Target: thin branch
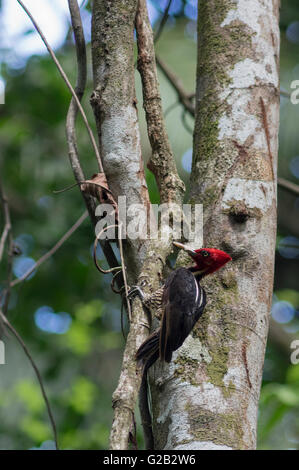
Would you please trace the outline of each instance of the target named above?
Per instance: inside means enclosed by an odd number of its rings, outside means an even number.
[[[181,118],[183,125],[185,129],[189,134],[193,135],[193,130],[189,125],[187,121],[186,116],[187,111],[186,108],[183,108],[182,111]]]
[[[80,102],[82,98],[85,90],[87,71],[86,62],[86,47],[82,22],[77,0],[68,0],[75,42],[76,46],[77,74],[76,93]],[[69,153],[69,157],[75,178],[78,183],[86,180],[83,170],[81,166],[78,153],[76,133],[76,120],[78,112],[78,106],[74,95],[71,100],[67,116],[66,125],[66,133]],[[87,191],[83,191],[80,183],[79,187],[89,213],[89,215],[94,226],[96,225],[95,206],[95,200]],[[101,240],[100,243],[104,254],[110,267],[114,267],[118,264],[113,250],[108,240]],[[120,288],[122,284],[122,278],[116,279]]]
[[[40,387],[46,406],[53,432],[56,449],[58,450],[58,442],[57,431],[55,421],[51,409],[50,405],[43,383],[41,375],[38,368],[31,355],[26,345],[23,340],[19,334],[11,324],[6,317],[0,309],[0,317],[3,322],[7,327],[13,334],[23,349],[31,364],[33,368],[39,383]]]
[[[106,274],[118,271],[121,271],[121,266],[116,266],[109,269],[105,269],[101,267],[98,263],[97,258],[97,249],[98,241],[99,241],[102,234],[112,228],[116,228],[118,226],[114,224],[111,225],[107,226],[106,226],[97,234],[95,240],[94,239],[93,253],[93,257],[96,268],[103,274]]]
[[[3,255],[5,243],[11,227],[8,223],[5,223],[4,229],[1,236],[0,243],[0,262],[1,262]]]
[[[17,0],[20,5],[30,19],[45,45],[52,58],[62,77],[70,91],[78,107],[81,114],[87,130],[94,150],[100,171],[100,172],[104,173],[103,167],[99,151],[91,128],[89,124],[85,113],[77,96],[75,91],[72,86],[67,76],[59,62],[54,52],[37,23],[30,12],[21,0]]]
[[[3,255],[5,244],[10,231],[11,231],[11,223],[9,207],[7,197],[1,182],[0,180],[0,196],[3,204],[4,222],[4,228],[1,236],[0,243],[0,263],[1,263]]]
[[[86,48],[83,28],[79,8],[76,0],[68,0],[74,34],[76,48],[77,70],[78,68],[76,86],[75,90],[78,98],[81,102],[85,89],[87,73],[86,54]],[[76,130],[75,125],[78,112],[78,107],[75,98],[72,97],[67,115],[66,124],[66,135],[67,139],[70,162],[77,184],[86,179],[80,163],[77,145]],[[95,225],[95,206],[93,198],[87,193],[81,190],[81,185],[79,185],[80,190],[91,218]]]
[[[77,79],[75,91],[79,100],[81,101],[85,90],[87,73],[86,54],[86,48],[83,28],[79,8],[76,0],[68,0],[74,34],[76,48],[77,70]],[[77,183],[84,181],[86,179],[80,163],[77,145],[76,130],[75,126],[78,112],[78,107],[75,98],[72,97],[67,115],[66,124],[66,135],[67,139],[70,163]],[[80,191],[85,201],[91,219],[95,226],[95,204],[92,197],[81,189],[81,185],[79,184]]]
[[[176,92],[180,102],[186,109],[193,118],[195,114],[195,108],[192,102],[192,98],[194,97],[194,93],[189,93],[185,90],[183,85],[180,79],[173,72],[169,67],[160,57],[156,55],[156,60],[157,64],[162,72]]]
[[[178,175],[174,157],[167,134],[164,120],[158,81],[155,57],[154,44],[152,31],[148,17],[147,7],[145,0],[139,0],[136,18],[137,45],[138,47],[138,70],[141,77],[143,89],[143,106],[145,110],[146,116],[148,134],[152,150],[152,155],[147,167],[154,173],[159,188],[161,201],[166,202],[170,201],[175,202],[181,202],[182,195],[184,191],[184,186]],[[165,187],[164,183],[170,172],[173,176],[173,180]]]
[[[10,282],[10,287],[14,287],[25,280],[42,264],[50,258],[77,229],[81,225],[88,215],[86,210],[82,215],[76,222],[50,250],[44,255],[28,270],[20,278],[15,280],[11,284]]]
[[[125,263],[123,252],[122,230],[122,223],[120,223],[119,226],[118,234],[119,242],[119,247],[121,262],[122,271],[124,283],[126,301],[127,305],[128,319],[129,317],[130,323],[132,320],[131,305],[128,296],[128,288]]]
[[[85,124],[93,147],[96,157],[100,171],[104,173],[101,159],[97,145],[92,131],[89,125],[87,118],[78,98],[75,92],[57,58],[54,52],[31,14],[21,0],[17,0],[20,5],[24,10],[32,22],[34,26],[44,43],[51,56],[59,71],[63,79],[68,87],[81,114],[83,118]],[[109,243],[105,241],[102,246],[103,251],[105,255],[110,266],[115,266],[117,263],[117,261],[113,251]],[[87,207],[92,218],[93,225],[95,225],[95,218],[93,215],[93,210],[87,202]]]
[[[280,90],[280,95],[288,98],[291,98],[291,94],[290,93],[285,91],[281,89]]]
[[[12,274],[13,258],[14,254],[13,252],[14,246],[12,232],[11,220],[8,201],[4,188],[0,180],[0,195],[3,203],[3,207],[5,224],[0,243],[0,262],[1,262],[3,255],[6,240],[8,237],[7,260],[7,277],[6,281],[7,287],[3,292],[2,295],[5,295],[3,306],[3,311],[6,316],[8,308],[11,290],[10,283],[12,278]]]
[[[87,70],[86,47],[84,33],[80,12],[80,9],[78,5],[77,0],[68,0],[69,8],[74,35],[75,41],[77,62],[78,70],[77,77],[77,81],[75,90],[77,95],[79,99],[83,96],[85,90],[87,74]]]
[[[10,285],[13,275],[13,266],[14,248],[14,244],[13,239],[12,232],[10,229],[9,236],[8,254],[7,269],[7,277],[6,281],[7,287],[3,292],[4,296],[5,294],[5,299],[3,305],[3,311],[5,315],[7,314],[11,292],[11,285]]]
[[[298,185],[283,178],[278,178],[277,181],[278,186],[286,190],[292,194],[296,196],[299,196],[299,185]]]
[[[122,231],[121,233],[122,228],[122,224],[120,221],[119,225],[115,225],[115,224],[104,227],[97,235],[94,242],[93,253],[94,262],[97,268],[101,273],[106,274],[111,273],[117,271],[112,280],[111,285],[112,290],[116,293],[121,294],[123,289],[116,291],[114,287],[114,283],[116,276],[118,276],[120,271],[122,272],[123,280],[123,288],[124,288],[127,305],[127,310],[130,323],[132,319],[131,314],[131,309],[130,302],[128,296],[128,288],[126,272],[125,263],[123,254]],[[121,262],[121,266],[114,267],[109,269],[104,269],[98,264],[97,259],[97,245],[100,238],[103,233],[107,231],[112,228],[118,228],[118,237],[119,247]]]
[[[163,31],[165,25],[168,19],[169,15],[169,10],[172,3],[172,0],[168,0],[168,3],[163,14],[161,21],[157,30],[154,36],[154,43],[156,43],[159,39]]]

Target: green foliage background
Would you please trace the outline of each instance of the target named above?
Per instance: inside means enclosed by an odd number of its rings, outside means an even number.
[[[9,319],[22,336],[39,366],[49,395],[58,427],[60,447],[64,449],[107,449],[112,416],[111,395],[116,386],[121,363],[124,340],[120,331],[120,300],[110,289],[110,277],[101,276],[95,268],[91,256],[91,247],[95,236],[88,219],[51,259],[44,264],[32,278],[14,289],[10,300]],[[0,171],[10,203],[14,237],[17,241],[25,234],[25,254],[36,260],[55,244],[83,212],[84,206],[77,188],[58,195],[52,192],[74,183],[68,159],[65,137],[65,119],[70,97],[69,93],[48,56],[30,56],[25,68],[12,70],[2,61],[1,74],[6,80],[6,104],[0,107]],[[6,350],[6,365],[0,365],[0,449],[49,448],[53,438],[45,408],[35,376],[20,347],[8,332],[4,339]],[[291,365],[288,345],[270,335],[267,350],[259,415],[259,448],[270,449],[299,448],[299,365]],[[195,24],[183,15],[184,1],[181,10],[172,15],[157,46],[158,53],[179,76],[188,92],[194,91],[196,60],[196,44],[191,35],[185,32],[193,29]],[[283,0],[281,19],[281,86],[289,92],[291,81],[299,78],[299,43],[295,44],[287,40],[285,32],[290,22],[299,21],[299,7],[296,0]],[[297,182],[289,169],[289,162],[299,152],[298,127],[299,109],[283,97],[281,113],[279,175]],[[280,300],[288,301],[298,310],[299,303],[298,284],[298,259],[285,259],[278,252],[276,263],[275,293]],[[178,104],[166,117],[167,128],[178,162],[181,176],[188,182],[188,174],[181,165],[182,156],[192,145],[192,136],[182,124],[182,108]],[[298,236],[298,199],[280,189],[278,241],[287,235]],[[63,334],[53,334],[40,330],[35,323],[34,314],[42,306],[49,306],[56,312],[68,312],[73,320],[68,331]],[[96,170],[95,160],[85,131],[79,118],[78,135],[80,155],[86,175],[91,176]],[[75,83],[75,52],[70,33],[58,54],[64,69]],[[144,158],[148,158],[150,149],[146,134],[139,78],[136,73],[137,92]],[[164,110],[176,101],[176,95],[163,76],[159,74]],[[93,117],[88,101],[92,90],[92,78],[89,64],[89,81],[83,104],[93,125]],[[288,335],[291,330],[298,333],[298,315],[289,325],[277,325],[283,335]],[[152,176],[148,171],[147,176],[152,202],[158,202],[158,194]],[[6,268],[4,262],[1,266],[0,288],[4,287]],[[193,121],[187,116],[188,125],[192,127]],[[142,446],[142,437],[138,430],[139,442]]]

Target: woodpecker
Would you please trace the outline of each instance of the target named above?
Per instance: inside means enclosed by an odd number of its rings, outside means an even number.
[[[130,296],[137,294],[145,306],[150,309],[155,308],[161,311],[161,327],[150,335],[137,351],[136,358],[138,362],[143,364],[145,374],[158,358],[163,362],[170,362],[172,358],[172,353],[180,347],[190,333],[203,312],[206,304],[206,294],[199,281],[205,276],[213,273],[230,261],[231,257],[223,251],[212,248],[191,249],[187,246],[174,241],[174,245],[186,251],[195,264],[188,268],[181,267],[176,269],[167,279],[164,286],[150,296],[146,296],[138,285],[130,290]]]

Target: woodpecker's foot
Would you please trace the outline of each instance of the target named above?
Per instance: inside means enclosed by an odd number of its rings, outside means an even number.
[[[140,298],[141,302],[144,302],[145,298],[145,295],[142,290],[139,286],[135,286],[131,287],[128,293],[128,298],[131,299],[135,297],[136,295]]]

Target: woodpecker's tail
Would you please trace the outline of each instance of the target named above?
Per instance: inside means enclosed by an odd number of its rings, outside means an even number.
[[[146,341],[142,343],[136,354],[137,362],[143,365],[142,380],[139,395],[139,404],[142,424],[144,432],[145,443],[146,449],[150,450],[154,449],[154,438],[152,430],[152,421],[149,403],[147,375],[148,370],[159,357],[159,348],[160,330],[157,330],[148,337]]]
[[[159,356],[159,346],[160,330],[157,330],[151,334],[147,339],[147,340],[142,343],[138,350],[136,354],[136,358],[138,362],[142,363],[144,366],[144,372],[146,373],[149,367],[151,367],[158,358]]]

